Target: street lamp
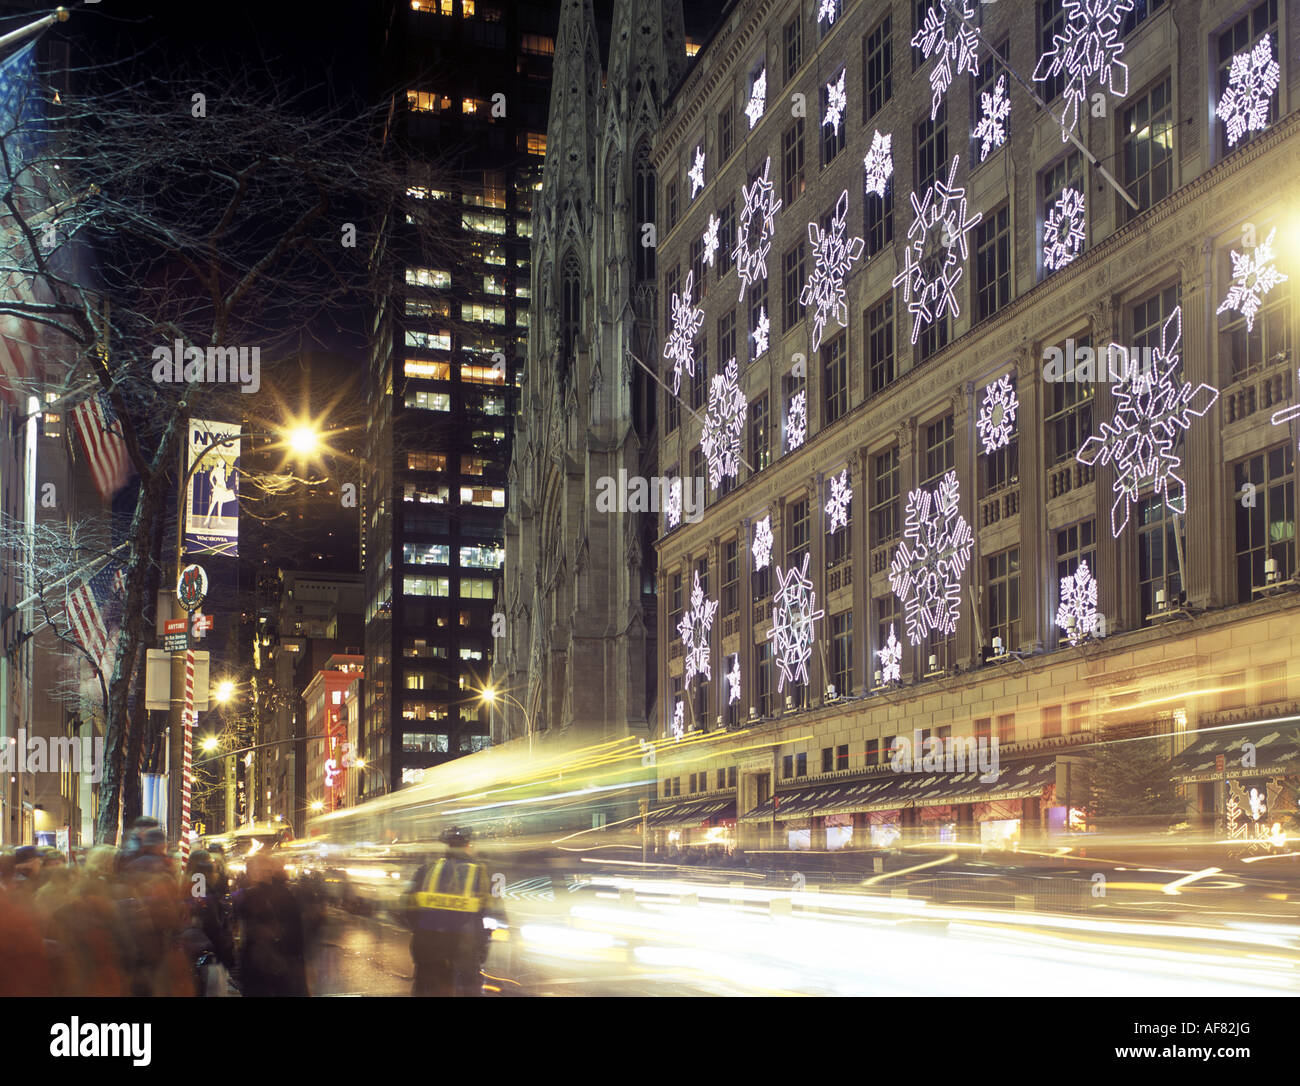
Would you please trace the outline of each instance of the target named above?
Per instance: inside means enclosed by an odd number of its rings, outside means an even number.
[[[497,690],[490,685],[483,688],[480,692],[480,702],[494,708],[498,699],[507,701],[518,707],[525,717],[526,729],[529,741],[530,757],[533,749],[533,725],[532,718],[527,709],[518,699],[503,691]]]
[[[235,683],[230,680],[221,680],[212,693],[212,698],[218,703],[223,705],[229,703],[233,697],[235,690]]]
[[[216,751],[219,747],[219,742],[216,737],[210,736],[202,740],[201,748],[204,753],[210,754]]]

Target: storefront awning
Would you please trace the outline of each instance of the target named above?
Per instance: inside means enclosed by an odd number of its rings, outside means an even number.
[[[697,826],[709,821],[735,818],[736,804],[734,799],[712,799],[687,801],[663,806],[649,812],[646,819],[647,826],[662,828]]]
[[[1300,774],[1300,728],[1294,720],[1283,723],[1276,722],[1211,730],[1196,736],[1190,745],[1172,759],[1171,778],[1181,783],[1222,780],[1230,776],[1235,778]]]

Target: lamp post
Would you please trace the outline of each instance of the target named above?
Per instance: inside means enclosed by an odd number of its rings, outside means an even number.
[[[530,758],[533,752],[533,727],[532,718],[526,707],[517,699],[504,691],[497,690],[490,686],[486,686],[480,693],[481,703],[494,707],[498,698],[509,702],[516,706],[524,715],[529,743]]]

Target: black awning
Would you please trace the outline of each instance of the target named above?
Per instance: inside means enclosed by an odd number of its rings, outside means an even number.
[[[1247,777],[1291,775],[1300,774],[1300,728],[1293,718],[1285,722],[1273,722],[1215,729],[1198,734],[1189,746],[1172,759],[1171,775],[1174,780],[1185,783]]]
[[[712,798],[714,799],[695,800],[666,805],[649,812],[646,819],[647,825],[660,828],[694,826],[712,820],[735,818],[736,804],[735,799]]]

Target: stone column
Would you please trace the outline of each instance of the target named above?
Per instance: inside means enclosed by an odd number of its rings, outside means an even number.
[[[1008,646],[1029,652],[1035,642],[1044,649],[1050,645],[1057,591],[1052,549],[1049,544],[1045,508],[1046,481],[1043,419],[1045,394],[1041,384],[1042,359],[1031,347],[1020,351],[1013,370],[1019,404],[1016,421],[1019,469],[1019,529],[1021,564],[1019,591],[1021,631],[1021,646]]]
[[[850,675],[853,688],[840,692],[846,697],[858,692],[865,693],[870,685],[871,670],[869,653],[872,627],[868,534],[868,458],[859,447],[849,455],[847,463],[849,484],[852,491],[853,531],[849,560],[854,580],[851,611],[854,617],[853,646]]]
[[[1185,515],[1180,517],[1183,540],[1183,588],[1189,605],[1195,608],[1213,607],[1224,601],[1235,570],[1227,531],[1235,521],[1221,444],[1220,407],[1217,400],[1202,417],[1189,416],[1190,427],[1184,438],[1183,464],[1178,470],[1185,484]],[[1203,383],[1216,387],[1211,360],[1216,308],[1211,291],[1212,241],[1189,245],[1180,256],[1181,280],[1182,332],[1180,376],[1193,391]],[[1204,407],[1208,392],[1192,398],[1193,406]]]
[[[1127,543],[1133,524],[1117,540],[1112,536],[1111,509],[1116,496],[1113,486],[1116,475],[1113,462],[1107,465],[1097,465],[1094,472],[1096,561],[1094,576],[1098,583],[1098,608],[1105,617],[1108,630],[1134,627],[1141,622],[1134,617],[1140,608],[1136,586],[1136,547]],[[1098,300],[1089,313],[1090,333],[1094,350],[1096,376],[1092,412],[1092,433],[1097,433],[1103,421],[1113,418],[1114,402],[1109,374],[1109,344],[1119,336],[1120,326],[1115,297],[1109,294]],[[1083,464],[1076,464],[1076,478],[1082,479],[1086,469]],[[1129,587],[1121,593],[1121,583]]]
[[[970,610],[972,594],[978,604],[982,575],[982,555],[977,527],[978,519],[978,482],[974,419],[975,388],[973,382],[967,382],[953,395],[951,403],[954,437],[954,466],[960,486],[959,511],[970,527],[974,541],[970,564],[960,579],[961,605],[957,629],[952,638],[953,649],[952,658],[945,663],[950,667],[954,664],[961,670],[968,670],[979,655],[976,615]]]
[[[901,517],[905,517],[908,492],[915,487],[918,474],[916,462],[917,448],[917,429],[915,416],[903,421],[898,428],[899,491],[898,506]],[[920,654],[910,642],[905,631],[905,614],[900,610],[897,634],[903,649],[900,664],[900,681],[916,677],[922,672],[925,661],[917,661]]]

